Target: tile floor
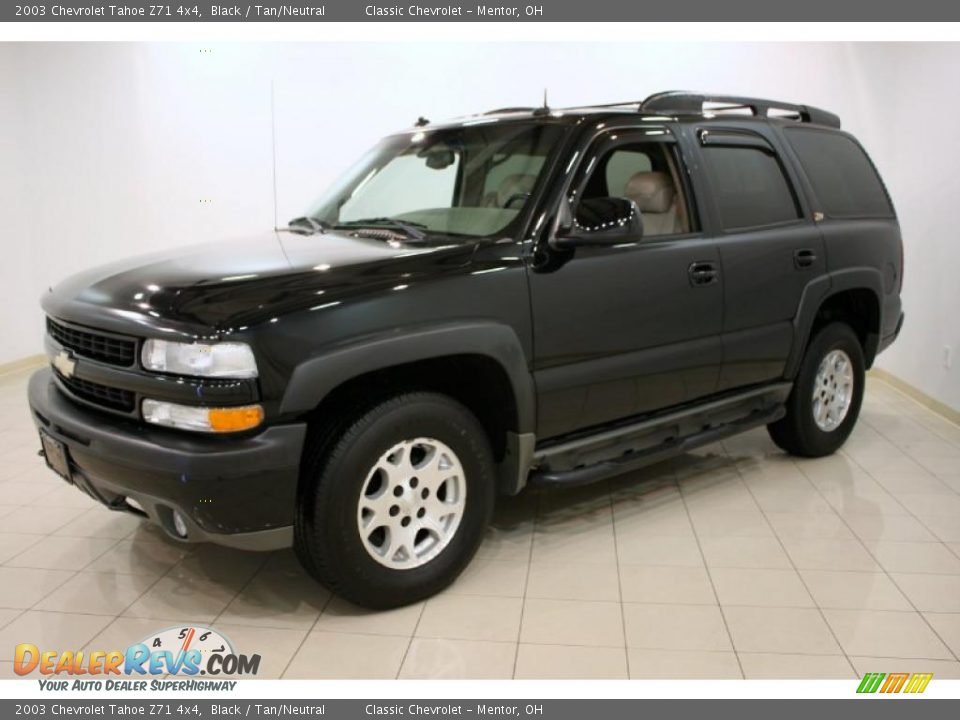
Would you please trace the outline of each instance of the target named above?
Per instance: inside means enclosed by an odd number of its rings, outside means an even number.
[[[451,589],[425,603],[379,614],[363,611],[326,592],[302,573],[290,552],[247,554],[209,546],[184,549],[136,518],[111,513],[58,479],[42,465],[24,399],[26,372],[0,378],[0,649],[28,640],[45,647],[103,649],[125,646],[160,628],[187,621],[214,625],[242,651],[262,653],[261,676],[300,678],[851,678],[866,671],[919,670],[960,678],[960,429],[872,378],[860,423],[842,453],[823,460],[799,461],[784,456],[761,429],[626,477],[575,491],[525,495],[503,502],[476,560]],[[0,677],[13,676],[11,657],[0,657]]]

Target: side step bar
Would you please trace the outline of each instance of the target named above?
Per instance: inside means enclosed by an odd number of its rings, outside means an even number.
[[[614,428],[539,449],[534,454],[534,467],[529,480],[530,484],[542,487],[574,486],[587,484],[625,473],[782,418],[786,413],[784,405],[793,384],[786,382],[762,387],[656,417]]]

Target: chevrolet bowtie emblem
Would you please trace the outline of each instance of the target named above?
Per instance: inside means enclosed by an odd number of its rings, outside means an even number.
[[[77,361],[68,350],[61,350],[52,360],[53,366],[60,374],[67,378],[72,378],[76,367]]]

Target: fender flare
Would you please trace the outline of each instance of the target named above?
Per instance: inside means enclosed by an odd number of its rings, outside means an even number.
[[[812,330],[817,313],[824,302],[830,297],[840,292],[856,289],[866,289],[872,291],[876,297],[881,313],[884,282],[882,274],[876,267],[855,267],[829,273],[810,282],[804,289],[798,309],[793,322],[794,343],[784,371],[785,378],[792,379],[797,373]],[[870,332],[867,337],[864,353],[869,365],[876,354],[879,342],[879,333]]]
[[[515,433],[534,433],[536,417],[536,396],[532,374],[528,368],[526,355],[515,331],[505,324],[487,321],[466,321],[417,328],[403,331],[390,330],[356,339],[348,344],[323,348],[314,356],[297,366],[291,376],[281,402],[280,413],[284,415],[302,414],[313,409],[333,390],[345,382],[371,372],[418,361],[465,354],[486,356],[497,362],[504,369],[514,394],[518,427]]]

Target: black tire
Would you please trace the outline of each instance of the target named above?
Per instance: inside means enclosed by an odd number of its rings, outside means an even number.
[[[450,397],[434,393],[414,392],[394,396],[362,411],[333,431],[315,436],[305,455],[295,534],[295,550],[306,570],[329,589],[356,604],[373,609],[385,609],[409,604],[433,595],[449,585],[470,562],[491,519],[495,500],[494,464],[490,443],[482,426],[471,412]],[[397,443],[416,438],[434,438],[454,452],[463,469],[466,492],[460,522],[446,546],[435,557],[418,566],[399,570],[380,563],[367,551],[357,525],[358,503],[367,478],[377,461]]]
[[[776,445],[790,454],[805,457],[820,457],[832,454],[843,445],[855,426],[862,402],[865,380],[865,365],[861,343],[853,331],[846,323],[834,322],[821,328],[810,341],[790,395],[786,403],[787,415],[780,420],[768,425],[769,434]],[[850,358],[853,374],[853,390],[850,404],[845,417],[836,428],[826,432],[817,425],[813,412],[813,393],[819,367],[824,358],[834,350],[842,350]]]

